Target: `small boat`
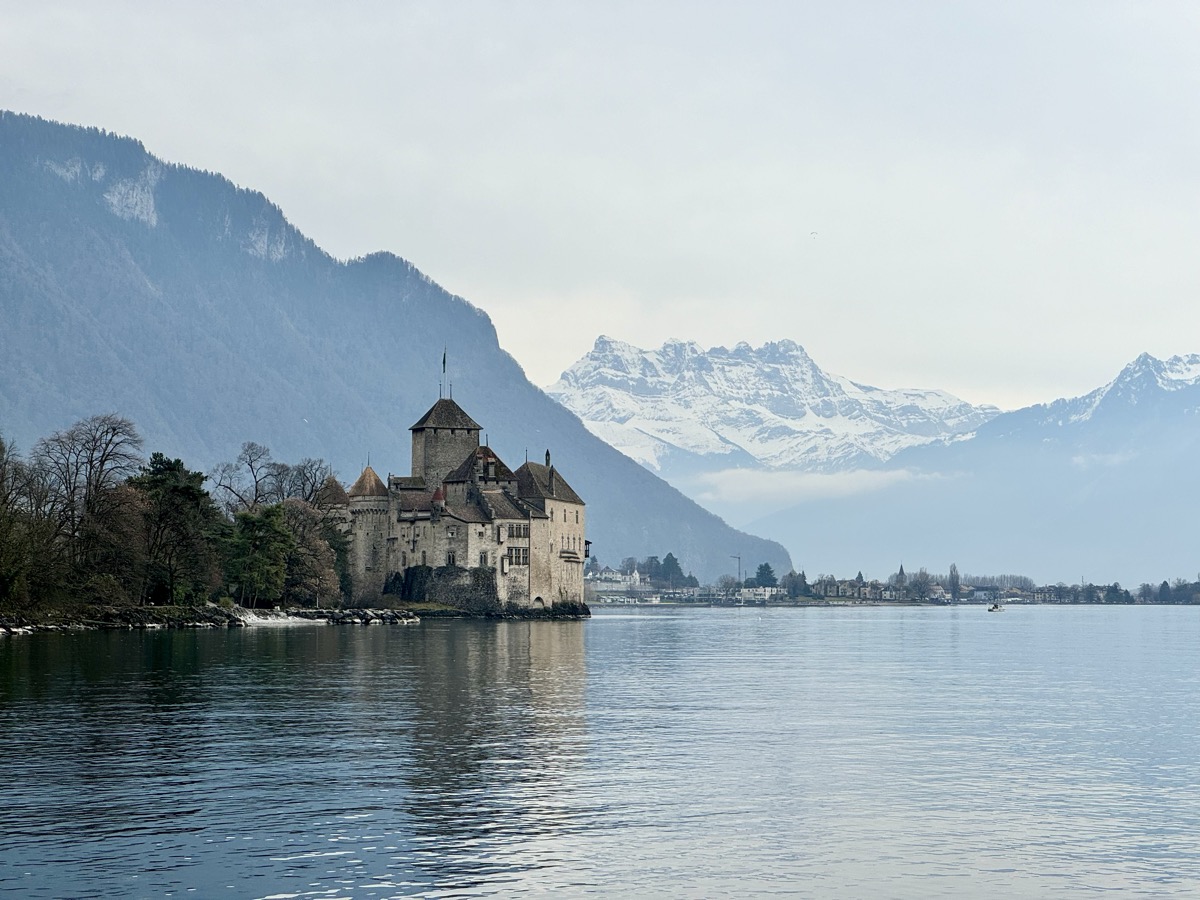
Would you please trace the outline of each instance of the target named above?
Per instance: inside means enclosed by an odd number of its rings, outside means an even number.
[[[1001,612],[1005,609],[997,603],[995,603],[987,609],[987,612]]]

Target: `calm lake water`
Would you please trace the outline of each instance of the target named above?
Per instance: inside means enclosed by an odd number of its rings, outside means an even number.
[[[417,627],[259,627],[230,631],[66,634],[0,638],[0,895],[18,897],[265,897],[362,898],[503,895],[898,897],[1200,896],[1200,607],[1011,607],[1000,615],[973,608],[602,610],[584,623],[426,622]]]

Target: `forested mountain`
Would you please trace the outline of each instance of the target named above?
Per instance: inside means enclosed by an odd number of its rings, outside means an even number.
[[[528,382],[518,364],[501,349],[487,314],[437,285],[408,262],[385,252],[343,263],[332,258],[289,224],[280,210],[259,193],[239,188],[218,175],[163,163],[135,140],[13,113],[0,113],[0,433],[21,449],[85,416],[110,411],[134,420],[147,446],[202,470],[235,457],[244,440],[266,445],[282,461],[324,456],[344,481],[355,478],[369,454],[376,469],[408,474],[410,447],[408,428],[437,398],[444,349],[455,399],[483,426],[493,447],[514,466],[551,448],[556,464],[588,503],[589,535],[602,561],[670,552],[704,580],[728,570],[730,553],[788,571],[789,555],[780,545],[736,531],[588,432],[578,419]]]

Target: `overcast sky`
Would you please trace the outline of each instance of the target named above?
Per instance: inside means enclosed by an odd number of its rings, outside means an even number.
[[[340,259],[390,249],[491,314],[502,342],[537,384],[548,385],[603,333],[647,348],[674,336],[707,346],[791,338],[831,372],[884,387],[934,387],[1007,408],[1088,392],[1144,350],[1159,356],[1200,351],[1200,10],[1194,3],[561,2],[218,3],[0,1],[0,106],[135,136],[160,158],[222,173],[278,203],[293,223]]]

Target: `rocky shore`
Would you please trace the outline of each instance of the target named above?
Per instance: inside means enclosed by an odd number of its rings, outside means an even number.
[[[100,630],[235,628],[322,622],[332,625],[413,625],[420,623],[421,617],[409,610],[344,608],[327,609],[252,610],[209,603],[202,606],[151,606],[139,607],[93,606],[48,610],[35,614],[0,615],[0,637],[38,632]],[[420,609],[420,616],[428,618],[475,618],[491,620],[571,620],[591,617],[586,604],[556,605],[545,609],[523,609],[474,615],[451,607]]]

